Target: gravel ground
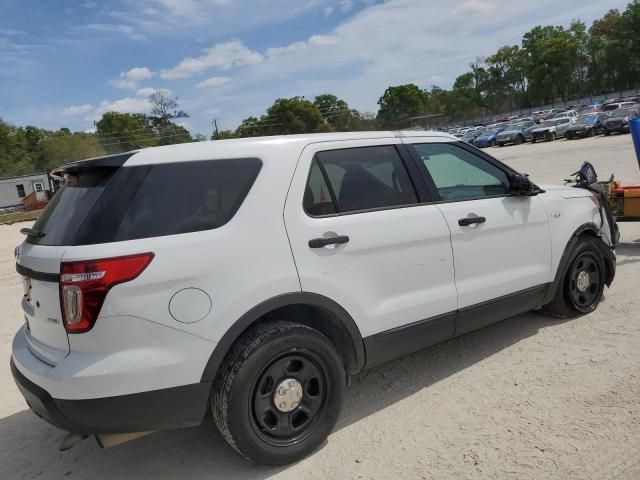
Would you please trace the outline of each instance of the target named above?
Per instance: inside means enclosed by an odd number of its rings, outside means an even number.
[[[14,268],[13,247],[21,240],[18,231],[24,224],[0,227],[0,300],[4,310],[0,320],[0,479],[120,478],[153,479],[189,478],[252,479],[280,478],[285,479],[545,479],[640,479],[640,296],[640,224],[623,224],[616,280],[596,313],[571,321],[552,321],[534,312],[518,316],[368,372],[355,379],[348,391],[344,414],[337,428],[319,451],[305,460],[285,468],[265,468],[251,465],[238,457],[216,433],[210,417],[202,427],[157,433],[109,450],[100,450],[93,441],[84,441],[65,454],[56,450],[63,433],[31,414],[14,385],[8,367],[11,339],[21,322],[18,301],[23,292]],[[626,184],[640,184],[640,174],[628,135],[489,149],[492,153],[540,183],[558,183],[587,159],[605,176],[612,172]]]

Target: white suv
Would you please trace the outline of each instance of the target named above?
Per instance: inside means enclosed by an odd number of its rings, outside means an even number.
[[[562,318],[593,311],[616,273],[611,230],[593,194],[580,188],[539,187],[494,158],[444,133],[415,131],[344,133],[244,139],[160,147],[68,164],[55,173],[66,181],[17,249],[17,271],[24,279],[24,325],[15,336],[11,366],[16,382],[33,412],[72,434],[65,446],[84,435],[95,434],[107,446],[148,431],[201,424],[209,407],[222,434],[239,453],[261,464],[285,464],[309,454],[328,436],[339,417],[348,377],[368,368],[534,308]]]

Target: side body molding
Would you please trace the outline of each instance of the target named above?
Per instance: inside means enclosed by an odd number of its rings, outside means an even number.
[[[345,357],[346,371],[351,374],[359,372],[365,365],[365,352],[362,337],[356,323],[346,310],[332,300],[319,294],[304,292],[296,292],[276,296],[257,305],[240,317],[224,335],[217,344],[202,374],[201,382],[209,382],[213,381],[222,362],[233,344],[245,330],[271,312],[275,312],[277,317],[277,310],[285,308],[312,308],[320,311],[326,315],[317,319],[306,315],[296,318],[296,322],[312,326],[326,334],[336,343],[337,338],[341,344],[337,345]]]

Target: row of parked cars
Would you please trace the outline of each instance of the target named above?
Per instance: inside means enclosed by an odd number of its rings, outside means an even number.
[[[482,127],[453,128],[447,131],[460,139],[477,147],[503,146],[513,144],[519,145],[530,140],[532,144],[541,141],[552,141],[562,137],[569,139],[589,137],[600,134],[607,136],[613,133],[629,133],[629,121],[640,116],[640,103],[621,102],[613,109],[603,110],[602,106],[580,112],[573,110],[563,111],[548,119],[537,122],[531,117],[516,118],[508,121],[501,121]]]

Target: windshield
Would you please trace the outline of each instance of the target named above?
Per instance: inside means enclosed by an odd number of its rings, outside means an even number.
[[[556,122],[554,121],[545,121],[540,124],[540,127],[551,127],[556,125]]]
[[[491,136],[495,134],[498,130],[494,128],[495,129],[487,129],[482,132],[482,135],[487,136]]]
[[[514,123],[506,126],[505,130],[520,130],[522,129],[524,124],[522,123]]]
[[[595,122],[597,118],[597,115],[593,114],[588,114],[590,115],[580,115],[578,118],[576,123],[582,123],[591,124]]]
[[[633,115],[636,113],[636,109],[625,108],[621,108],[612,113],[612,116],[619,117],[625,117]]]

